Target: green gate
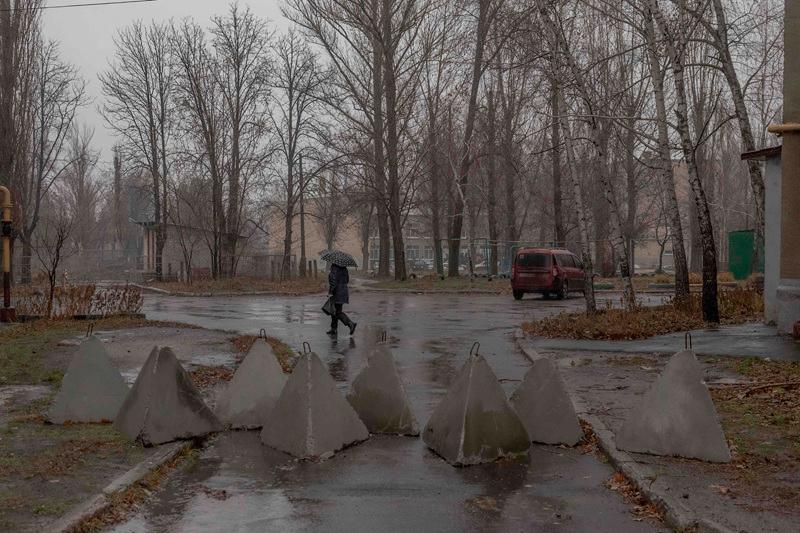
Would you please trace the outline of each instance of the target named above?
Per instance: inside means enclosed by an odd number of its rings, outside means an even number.
[[[728,268],[736,280],[746,280],[754,271],[754,265],[756,266],[755,271],[764,273],[764,247],[763,242],[759,243],[758,258],[754,258],[755,246],[754,247],[755,235],[755,230],[744,230],[738,231],[728,232]]]

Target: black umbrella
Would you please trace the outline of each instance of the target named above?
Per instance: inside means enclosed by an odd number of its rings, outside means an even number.
[[[350,254],[337,250],[333,250],[331,251],[323,251],[321,255],[321,259],[326,262],[334,264],[343,267],[359,267],[356,261]]]

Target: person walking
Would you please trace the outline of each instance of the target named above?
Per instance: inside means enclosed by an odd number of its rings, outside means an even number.
[[[357,324],[350,319],[343,311],[344,304],[349,304],[349,273],[346,266],[341,266],[332,262],[329,274],[329,297],[333,298],[336,312],[331,315],[331,329],[326,333],[331,336],[337,336],[338,332],[338,323],[341,321],[349,330],[350,335],[354,334]]]

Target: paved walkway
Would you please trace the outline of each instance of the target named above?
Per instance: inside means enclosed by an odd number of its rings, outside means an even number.
[[[776,495],[796,493],[798,489],[798,469],[787,469],[766,480],[760,480],[755,489],[750,489],[753,483],[742,471],[743,464],[714,464],[698,461],[633,453],[629,453],[651,490],[672,499],[681,508],[687,510],[697,518],[706,520],[716,525],[717,530],[760,532],[795,532],[800,530],[800,509],[785,507]],[[543,354],[556,362],[579,413],[587,413],[599,418],[612,433],[617,433],[631,410],[635,407],[669,361],[668,357],[641,354],[634,356],[586,352],[577,353],[567,351]],[[717,358],[699,357],[707,382],[730,382],[742,378],[731,371]],[[771,442],[764,442],[763,446],[769,448]],[[729,441],[736,447],[736,440]]]
[[[415,531],[600,531],[615,532],[664,530],[658,523],[637,521],[621,497],[602,486],[613,474],[611,467],[593,455],[559,447],[533,446],[529,459],[459,469],[451,467],[427,449],[420,439],[375,437],[322,463],[300,462],[261,445],[256,432],[233,432],[220,435],[202,454],[192,469],[176,474],[151,503],[115,531]],[[320,297],[173,298],[147,295],[145,308],[148,318],[181,321],[209,327],[256,333],[262,327],[296,347],[307,340],[327,364],[343,392],[364,364],[366,339],[384,329],[389,332],[393,352],[419,421],[424,424],[466,359],[473,341],[481,341],[481,350],[510,394],[530,364],[517,350],[512,339],[513,330],[524,320],[580,307],[578,298],[562,302],[528,299],[518,302],[507,296],[408,295],[383,293],[362,293],[355,296],[352,316],[360,325],[355,338],[327,339]]]
[[[800,343],[787,336],[778,336],[776,328],[760,324],[750,324],[723,326],[717,329],[696,330],[691,333],[694,350],[701,355],[745,357],[766,357],[776,360],[800,361]],[[530,342],[537,351],[556,350],[600,351],[621,353],[652,353],[673,354],[684,347],[685,337],[684,333],[677,333],[659,336],[639,341],[605,341],[537,338]]]

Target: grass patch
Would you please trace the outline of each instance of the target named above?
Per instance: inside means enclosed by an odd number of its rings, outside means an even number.
[[[674,285],[675,281],[675,276],[671,274],[665,274],[637,274],[632,277],[632,282],[635,290],[640,291],[649,289],[652,284],[657,284],[662,285],[667,284]],[[615,277],[599,277],[595,278],[595,289],[607,289],[622,290],[623,286],[621,278],[617,276]],[[731,283],[736,281],[730,272],[720,272],[717,278],[719,283]],[[702,278],[700,274],[696,273],[689,273],[689,284],[698,285],[702,283]],[[747,283],[741,282],[742,286]]]
[[[652,336],[703,328],[707,325],[702,319],[701,294],[691,294],[688,302],[682,305],[670,303],[654,307],[638,307],[630,311],[610,308],[599,310],[596,314],[590,315],[585,312],[566,312],[533,322],[523,323],[522,328],[527,335],[551,338],[622,340],[644,339]],[[723,324],[736,324],[760,319],[763,314],[763,296],[758,291],[746,289],[734,289],[719,292],[719,301],[721,320]]]
[[[746,359],[726,362],[729,368],[747,378],[747,383],[713,388],[711,393],[732,451],[734,460],[731,466],[732,475],[738,490],[747,493],[771,510],[782,511],[800,508],[800,446],[800,387],[785,385],[789,383],[800,383],[800,363],[769,361],[758,359]]]
[[[53,499],[42,502],[33,509],[33,513],[37,515],[44,516],[59,517],[66,513],[71,507],[77,503],[75,500],[71,499],[64,500],[60,499]]]
[[[107,456],[112,453],[128,456],[143,457],[144,453],[141,448],[118,432],[109,424],[92,424],[56,425],[45,424],[41,417],[32,420],[28,417],[17,417],[10,422],[3,432],[3,438],[0,442],[0,479],[15,477],[26,479],[37,478],[48,479],[70,473],[92,457]]]
[[[14,524],[14,529],[41,530],[42,523],[63,515],[78,502],[105,486],[111,477],[120,474],[142,460],[149,453],[116,431],[111,425],[92,424],[58,425],[44,424],[42,415],[16,413],[0,434],[0,500],[0,524]]]
[[[54,347],[59,341],[85,333],[90,323],[94,325],[95,330],[111,330],[144,327],[192,327],[181,324],[151,321],[144,319],[124,317],[113,317],[92,322],[68,320],[41,320],[0,330],[0,385],[38,385],[43,384],[60,385],[64,370],[49,368],[44,364],[42,356]]]
[[[180,293],[193,295],[208,294],[236,294],[265,293],[285,295],[297,295],[316,294],[325,291],[326,278],[323,272],[319,278],[296,278],[284,281],[272,281],[262,278],[240,277],[217,280],[198,280],[188,284],[181,282],[149,282],[147,287],[164,290],[174,293]]]
[[[291,347],[279,339],[267,336],[266,340],[270,345],[282,368],[285,373],[291,373],[297,355]],[[231,339],[234,345],[243,357],[250,350],[254,343],[259,337],[252,335],[243,335]]]

